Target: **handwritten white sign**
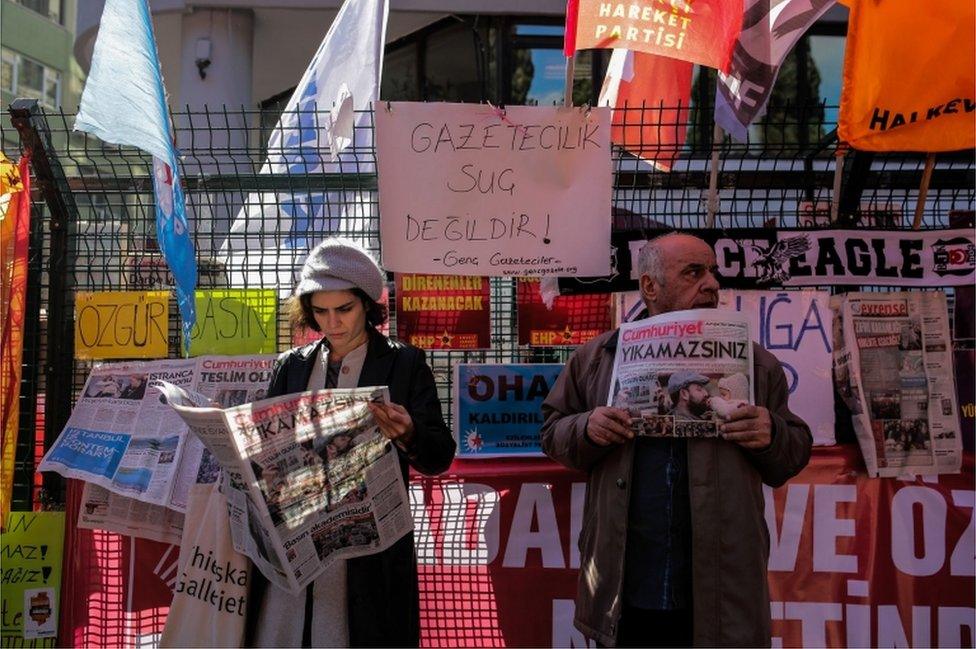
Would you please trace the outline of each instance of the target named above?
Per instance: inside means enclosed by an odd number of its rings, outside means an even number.
[[[609,108],[519,107],[502,110],[485,105],[437,103],[398,102],[377,105],[376,121],[382,260],[387,271],[493,276],[604,275],[610,272],[610,220],[612,175]]]
[[[835,444],[835,422],[833,405],[832,344],[832,329],[833,315],[829,307],[829,294],[825,291],[808,290],[796,291],[728,291],[720,291],[720,308],[732,309],[748,315],[757,342],[775,356],[784,368],[790,394],[789,407],[810,426],[815,445]]]

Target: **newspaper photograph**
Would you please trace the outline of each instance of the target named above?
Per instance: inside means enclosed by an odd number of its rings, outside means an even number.
[[[834,304],[840,313],[839,339],[835,355],[835,378],[840,393],[852,411],[855,432],[870,476],[893,477],[921,474],[954,473],[960,471],[962,446],[959,428],[947,305],[944,292],[880,292],[876,293],[851,293],[835,297]]]
[[[159,386],[163,381],[187,389],[201,391],[218,402],[243,403],[242,399],[263,398],[275,356],[265,355],[238,357],[206,356],[190,359],[109,363],[96,365],[91,372],[63,431],[42,460],[39,469],[92,483],[120,496],[185,513],[189,487],[197,481],[214,482],[218,465],[206,457],[202,444],[189,431],[181,418],[159,399]],[[109,511],[120,512],[127,508],[115,507]]]
[[[203,394],[189,392],[172,384],[161,387],[168,402],[221,465],[221,489],[227,495],[232,537],[236,549],[249,557],[270,582],[293,593],[297,593],[336,560],[382,552],[414,528],[396,450],[381,433],[367,404],[390,400],[386,387],[321,390],[273,398],[223,409]]]
[[[754,403],[752,347],[748,318],[736,312],[711,309],[700,309],[669,313],[620,325],[608,405],[628,410],[631,415],[631,427],[638,436],[689,438],[717,437],[719,425],[739,406]]]

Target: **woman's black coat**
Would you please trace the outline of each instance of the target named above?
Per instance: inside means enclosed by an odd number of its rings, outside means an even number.
[[[376,554],[347,560],[347,587],[349,623],[349,639],[351,646],[419,646],[419,592],[413,533],[410,533],[386,550]],[[358,386],[389,386],[390,400],[405,407],[413,419],[415,431],[412,443],[406,451],[396,446],[405,483],[408,484],[408,466],[431,476],[445,471],[453,460],[456,444],[444,421],[432,373],[422,350],[387,338],[368,326],[368,346]],[[271,397],[306,391],[321,341],[284,352],[276,361],[267,395]],[[252,647],[258,611],[268,581],[255,569],[249,596],[245,645]],[[282,619],[281,623],[299,623],[297,614],[294,621]]]

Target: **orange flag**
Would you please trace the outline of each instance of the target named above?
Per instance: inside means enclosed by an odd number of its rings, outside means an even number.
[[[743,7],[743,0],[605,0],[578,0],[578,10],[576,18],[576,49],[627,49],[674,58],[728,71],[734,46],[741,30]]]
[[[899,0],[849,0],[850,10],[838,128],[839,137],[855,148],[868,151],[903,151],[936,152],[976,147],[976,10],[971,0],[956,0],[929,4]]]
[[[28,158],[24,155],[16,166],[0,152],[0,240],[2,244],[2,267],[0,271],[0,363],[0,410],[2,417],[0,446],[0,524],[5,524],[10,509],[16,444],[19,418],[19,393],[23,344],[30,210]]]
[[[669,171],[684,144],[687,130],[693,65],[684,61],[616,48],[611,56],[598,105],[613,107],[611,141],[636,156],[650,162],[661,171]]]

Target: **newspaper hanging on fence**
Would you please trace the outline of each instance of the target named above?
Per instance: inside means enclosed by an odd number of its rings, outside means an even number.
[[[193,359],[98,364],[92,371],[64,429],[40,464],[39,469],[92,483],[116,495],[182,512],[187,508],[189,488],[197,482],[214,482],[219,467],[207,454],[201,442],[187,432],[186,424],[159,399],[159,385],[164,381],[194,390],[228,407],[264,398],[275,355],[236,356],[203,356]],[[86,500],[89,504],[88,523],[118,532],[126,526],[142,530],[149,524],[154,531],[140,535],[159,540],[169,539],[180,522],[165,515],[90,491]]]
[[[698,309],[664,314],[620,326],[608,404],[630,411],[632,430],[640,436],[694,438],[718,436],[718,424],[740,405],[754,403],[753,354],[748,319],[739,313],[712,309]]]
[[[831,298],[839,314],[839,325],[835,327],[835,377],[839,392],[852,411],[854,427],[869,475],[876,477],[894,477],[916,474],[957,473],[961,467],[961,445],[946,297],[943,292],[887,292],[883,293],[851,293]]]
[[[222,410],[200,395],[192,394],[173,384],[160,386],[167,400],[222,466],[221,488],[227,497],[231,531],[236,551],[246,554],[272,584],[296,594],[335,561],[383,551],[414,528],[397,454],[388,439],[381,434],[368,406],[369,402],[389,402],[387,387],[323,390],[283,396]]]

